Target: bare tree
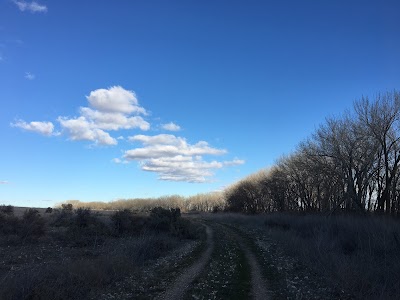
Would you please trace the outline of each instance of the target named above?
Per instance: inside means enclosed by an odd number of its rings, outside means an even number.
[[[393,212],[391,200],[395,200],[395,187],[400,159],[400,96],[398,92],[394,91],[383,95],[378,95],[375,101],[371,102],[367,97],[363,98],[354,105],[360,121],[368,130],[369,134],[379,143],[380,147],[377,158],[377,165],[378,203],[377,210],[382,211],[386,210],[387,213]]]

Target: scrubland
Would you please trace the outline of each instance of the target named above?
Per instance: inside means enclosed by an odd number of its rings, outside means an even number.
[[[73,210],[67,206],[63,209],[50,211],[33,209],[15,209],[10,206],[1,206],[0,215],[0,299],[89,299],[111,287],[129,275],[139,274],[146,265],[176,250],[201,239],[205,232],[202,227],[182,218],[179,210],[154,209],[147,215],[134,214],[128,210],[112,212],[107,214],[95,213],[88,209]]]
[[[400,224],[398,220],[380,216],[337,214],[274,213],[253,215],[223,212],[186,214],[181,216],[179,209],[152,208],[148,213],[137,213],[127,210],[96,212],[84,208],[75,209],[67,205],[60,209],[49,210],[23,209],[0,206],[0,299],[146,299],[161,298],[176,285],[194,264],[201,265],[185,286],[177,292],[183,299],[259,299],[253,281],[263,286],[269,299],[396,299],[400,292],[398,277],[400,273]],[[211,240],[205,236],[205,226],[213,232]],[[256,265],[260,273],[253,271]]]

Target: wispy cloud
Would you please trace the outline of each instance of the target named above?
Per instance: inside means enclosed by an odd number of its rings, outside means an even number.
[[[13,127],[16,127],[29,131],[35,132],[47,136],[56,135],[58,135],[54,133],[54,126],[52,122],[42,122],[36,121],[30,122],[28,123],[22,120],[19,120],[14,123],[9,124]]]
[[[180,131],[181,129],[182,128],[178,125],[172,122],[166,124],[162,124],[162,129],[170,131]]]
[[[0,184],[9,184],[9,181],[0,181]]]
[[[35,75],[29,72],[25,72],[25,76],[24,77],[28,80],[33,80],[37,77]]]
[[[114,158],[111,160],[113,163],[120,164],[128,164],[129,162],[130,161],[124,160],[119,159],[121,158]]]
[[[242,164],[245,162],[237,159],[233,161],[205,161],[202,156],[209,155],[222,155],[228,152],[224,149],[219,149],[211,147],[207,142],[201,141],[194,144],[189,144],[185,138],[167,134],[161,134],[154,136],[138,135],[127,138],[132,142],[140,142],[144,147],[128,150],[123,154],[123,159],[129,161],[135,160],[139,162],[142,170],[158,173],[160,180],[193,182],[200,183],[210,181],[214,174],[214,170],[223,168],[225,166],[232,166]]]
[[[241,165],[245,163],[245,161],[240,159],[235,158],[234,160],[230,161],[225,161],[224,164],[226,166],[236,166]]]
[[[39,4],[38,2],[34,1],[30,2],[24,1],[20,1],[14,0],[15,5],[19,8],[20,11],[28,11],[32,13],[44,13],[48,11],[48,9],[46,5]]]

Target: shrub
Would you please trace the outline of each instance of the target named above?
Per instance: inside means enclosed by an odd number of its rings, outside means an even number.
[[[152,228],[157,230],[160,231],[171,231],[174,225],[180,217],[181,216],[179,208],[173,209],[165,209],[161,207],[156,207],[151,210],[150,215],[149,223]]]
[[[92,214],[91,209],[80,208],[76,210],[75,214],[71,216],[66,224],[66,231],[58,238],[64,239],[76,247],[95,246],[103,244],[104,240],[104,236],[109,235],[110,231],[106,224],[103,223],[96,215]]]
[[[91,222],[93,221],[93,217],[90,209],[78,208],[75,213],[74,225],[80,228],[88,227]]]
[[[18,218],[11,214],[6,214],[2,212],[0,212],[0,234],[7,235],[13,234],[17,234],[19,230],[20,224]]]
[[[54,212],[56,213],[52,214],[50,221],[50,225],[57,227],[68,226],[73,222],[73,217],[72,210],[66,209],[61,209],[61,211],[59,210],[54,210]]]
[[[52,213],[53,212],[53,208],[49,207],[48,207],[45,212],[46,213]]]
[[[29,209],[24,212],[21,222],[21,225],[19,233],[22,238],[27,239],[36,238],[41,236],[44,235],[45,231],[45,222],[36,209]]]
[[[112,224],[114,233],[119,234],[134,233],[138,233],[143,229],[145,221],[142,217],[136,216],[129,210],[122,210],[114,213],[111,217]]]
[[[72,212],[73,209],[73,205],[70,203],[66,203],[68,204],[62,204],[61,206],[63,211],[68,211]]]
[[[2,213],[8,215],[12,215],[14,212],[14,207],[10,205],[1,205],[0,208],[0,213]]]
[[[149,224],[150,228],[160,232],[167,232],[175,236],[183,238],[195,239],[200,237],[201,232],[201,227],[194,224],[188,220],[181,218],[181,213],[179,208],[173,209],[165,209],[161,207],[156,207],[151,210],[149,220]]]

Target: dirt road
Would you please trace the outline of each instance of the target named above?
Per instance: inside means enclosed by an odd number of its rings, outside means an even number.
[[[319,283],[318,278],[292,258],[284,255],[275,242],[269,238],[264,229],[226,221],[211,216],[203,219],[199,216],[196,221],[204,225],[207,235],[206,240],[194,242],[187,247],[180,249],[139,272],[140,275],[129,277],[118,285],[118,292],[104,294],[96,298],[101,300],[116,299],[156,299],[163,300],[182,299],[186,300],[221,299],[253,299],[258,300],[281,299],[335,299],[329,287]]]
[[[201,272],[209,261],[213,250],[214,246],[213,232],[210,227],[205,225],[206,229],[207,239],[207,248],[198,260],[194,264],[183,270],[183,271],[176,279],[166,292],[156,299],[174,300],[183,299],[185,290],[186,291],[189,289],[190,285],[194,280]]]
[[[190,266],[182,271],[181,273],[158,299],[255,299],[260,300],[271,299],[266,287],[266,282],[262,275],[261,268],[255,255],[242,238],[230,228],[226,226],[212,222],[208,222],[206,226],[207,236],[207,248],[198,260]]]

